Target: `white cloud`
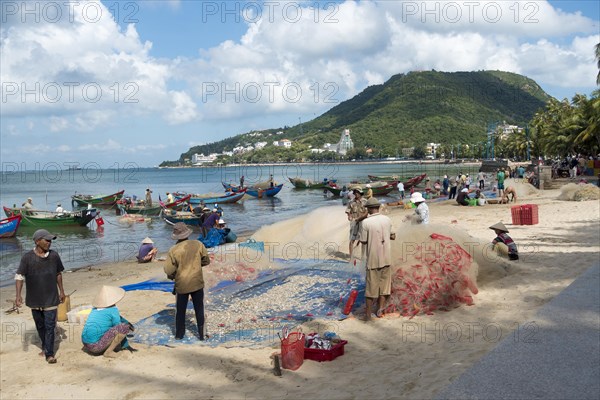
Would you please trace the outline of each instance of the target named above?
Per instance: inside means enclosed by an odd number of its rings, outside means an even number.
[[[54,117],[53,115],[51,118],[50,116],[49,127],[51,132],[59,132],[64,130],[68,127],[68,123],[66,118]]]
[[[166,119],[172,124],[180,124],[192,121],[198,117],[196,109],[196,105],[190,96],[184,92],[176,91],[172,91],[168,93],[171,95],[171,104],[166,107]]]

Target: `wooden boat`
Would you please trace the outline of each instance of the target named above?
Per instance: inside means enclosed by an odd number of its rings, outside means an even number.
[[[315,182],[309,179],[300,178],[296,177],[297,178],[292,178],[288,177],[293,186],[297,189],[322,189],[331,182],[335,184],[336,180],[330,180],[318,182]]]
[[[122,199],[118,202],[119,212],[121,215],[128,214],[133,214],[149,216],[159,216],[163,209],[179,210],[179,211],[186,207],[192,195],[188,195],[177,199],[173,202],[169,203],[152,203],[157,205],[155,205],[148,207],[144,205],[130,204],[127,199]]]
[[[234,191],[229,192],[224,195],[220,196],[216,196],[208,194],[206,195],[186,195],[189,197],[187,202],[192,205],[199,205],[200,203],[209,204],[227,204],[234,203],[240,200],[245,194],[247,187],[242,189],[234,192]],[[181,193],[175,193],[175,198],[180,199],[183,194]]]
[[[383,196],[388,194],[395,189],[395,185],[385,183],[381,185],[372,185],[371,189],[372,189],[374,196]],[[342,188],[337,185],[330,185],[325,188],[336,196],[340,196]],[[365,185],[349,185],[348,191],[357,186],[359,186],[364,190],[366,190]]]
[[[84,226],[94,219],[99,214],[95,208],[90,208],[77,211],[59,213],[50,211],[30,210],[19,208],[11,208],[3,207],[5,214],[9,217],[21,215],[22,217],[21,225],[24,227],[49,228],[60,226]]]
[[[201,226],[201,217],[191,212],[187,212],[183,211],[183,212],[168,213],[163,213],[163,219],[168,223],[172,225],[178,222],[182,222],[187,225],[194,226]]]
[[[22,215],[17,215],[0,220],[0,238],[7,238],[15,236],[20,224],[22,219]]]
[[[72,203],[81,206],[86,206],[90,204],[98,206],[112,206],[123,197],[125,190],[118,191],[120,192],[107,195],[99,194],[101,195],[90,195],[76,194],[72,196]]]
[[[231,191],[235,193],[241,190],[246,190],[246,194],[258,198],[268,197],[272,197],[278,194],[282,188],[283,184],[276,185],[272,187],[263,188],[261,187],[253,187],[255,186],[241,188],[238,186],[222,182],[222,184],[226,190]]]
[[[422,181],[426,178],[427,174],[425,173],[420,175],[419,175],[412,178],[404,182],[404,186],[405,190],[409,189],[414,186],[416,186]]]
[[[398,181],[400,180],[399,176],[395,175],[391,176],[384,176],[368,175],[368,178],[372,181]]]

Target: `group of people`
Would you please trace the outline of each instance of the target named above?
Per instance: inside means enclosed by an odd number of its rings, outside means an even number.
[[[49,364],[55,364],[57,360],[55,354],[55,334],[59,304],[66,300],[62,276],[64,266],[58,253],[50,248],[53,242],[57,237],[44,229],[39,229],[33,233],[34,248],[23,255],[15,276],[16,288],[15,307],[20,307],[23,303],[22,291],[26,284],[26,294],[25,303],[32,311],[32,315],[41,343],[41,354]],[[169,250],[165,261],[164,270],[168,278],[174,281],[173,292],[176,296],[175,339],[182,340],[185,334],[185,320],[187,305],[190,297],[194,306],[199,339],[204,340],[206,336],[204,329],[204,283],[202,267],[210,264],[209,252],[199,240],[187,240],[193,232],[184,222],[174,224],[171,238],[177,242]],[[81,339],[85,351],[93,355],[103,355],[110,358],[117,357],[121,350],[135,351],[126,339],[136,328],[121,315],[116,304],[124,298],[125,292],[122,288],[111,286],[102,286],[92,302],[93,307],[83,328]],[[157,252],[151,239],[147,238],[143,240],[146,256]]]

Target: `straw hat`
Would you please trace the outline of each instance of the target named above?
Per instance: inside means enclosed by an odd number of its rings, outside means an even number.
[[[415,203],[425,202],[425,200],[420,192],[414,192],[411,196],[410,200],[411,202],[417,204]]]
[[[93,307],[98,308],[105,308],[114,305],[120,301],[125,295],[125,290],[119,287],[111,286],[104,285],[94,299],[92,303]]]
[[[155,243],[148,237],[145,237],[147,238],[143,239],[142,243],[145,244],[151,244]]]
[[[381,204],[379,202],[375,197],[372,197],[368,199],[365,205],[368,208],[375,208],[380,207]]]
[[[174,223],[173,228],[172,239],[177,240],[185,239],[189,237],[191,235],[192,231],[186,224],[182,222],[179,222],[175,224]]]
[[[367,183],[366,188],[371,188],[371,186],[372,185],[368,184]]]
[[[356,187],[352,188],[353,193],[354,192],[357,192],[361,194],[363,194],[363,189],[359,187]]]
[[[508,233],[509,232],[505,225],[501,222],[499,222],[489,227],[491,229],[495,230],[499,230],[503,232]]]

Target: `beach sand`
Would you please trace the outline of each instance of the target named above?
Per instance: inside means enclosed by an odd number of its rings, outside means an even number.
[[[21,314],[2,314],[2,339],[0,353],[0,397],[8,399],[76,399],[259,398],[295,398],[334,399],[357,398],[430,398],[470,367],[505,338],[536,334],[531,319],[535,312],[599,259],[600,249],[600,206],[597,200],[576,202],[557,200],[561,190],[538,191],[513,182],[519,193],[519,203],[537,204],[539,208],[539,225],[511,226],[511,205],[488,205],[481,207],[460,207],[453,201],[429,204],[432,227],[450,227],[479,244],[490,242],[495,235],[488,227],[502,219],[519,248],[521,259],[517,262],[498,260],[492,262],[475,253],[479,269],[477,284],[479,291],[472,306],[463,305],[450,311],[409,318],[391,315],[366,324],[357,318],[326,323],[348,342],[344,355],[331,362],[320,363],[306,360],[298,371],[283,371],[283,377],[273,376],[271,355],[279,348],[212,348],[201,345],[183,345],[174,347],[135,345],[139,352],[123,354],[117,360],[91,356],[81,351],[80,325],[59,323],[62,338],[57,345],[58,364],[48,365],[39,354],[39,343],[29,308],[24,307]],[[257,239],[281,243],[295,242],[312,257],[316,250],[321,258],[336,257],[348,251],[347,222],[341,206],[318,209],[304,216],[263,228],[253,236]],[[89,304],[101,285],[124,285],[164,276],[161,262],[139,265],[132,261],[98,266],[64,274],[65,292],[77,290],[71,298],[72,306]],[[164,309],[174,299],[170,293],[151,291],[129,291],[118,306],[122,314],[133,322]],[[413,211],[391,206],[388,210],[398,234],[410,232],[414,227],[401,221]],[[0,299],[4,311],[11,306],[6,302],[14,299],[14,286],[0,289]]]

